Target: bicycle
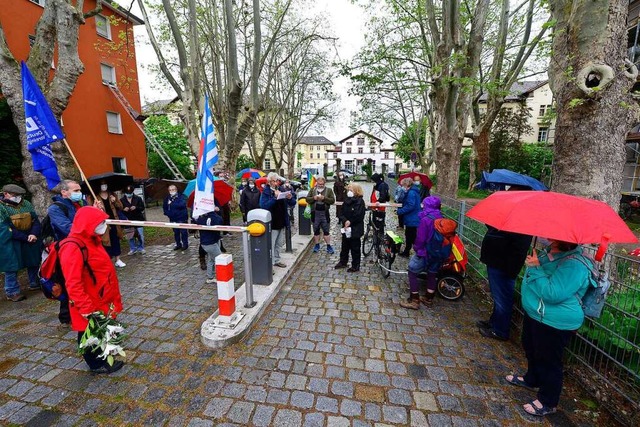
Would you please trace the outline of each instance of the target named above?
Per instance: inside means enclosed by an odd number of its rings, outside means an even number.
[[[362,244],[362,252],[364,257],[368,256],[375,248],[376,262],[380,269],[382,276],[386,278],[390,276],[392,265],[403,242],[402,238],[391,231],[384,232],[383,228],[376,225],[373,216],[373,211],[370,210],[367,225]]]

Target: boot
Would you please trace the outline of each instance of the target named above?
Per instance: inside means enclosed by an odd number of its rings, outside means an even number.
[[[420,301],[417,293],[412,293],[409,298],[405,301],[400,301],[400,306],[404,308],[415,310],[418,310],[420,307]]]
[[[435,292],[433,293],[429,293],[429,291],[426,295],[420,296],[419,301],[419,302],[428,307],[431,307],[433,304],[433,300],[435,296]]]
[[[201,270],[206,270],[207,266],[206,265],[206,257],[204,256],[199,256],[199,261]]]

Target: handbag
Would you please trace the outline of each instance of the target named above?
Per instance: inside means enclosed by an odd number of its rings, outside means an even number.
[[[14,227],[18,230],[24,232],[30,230],[32,225],[32,220],[31,213],[27,212],[25,213],[20,213],[11,215],[10,218]]]

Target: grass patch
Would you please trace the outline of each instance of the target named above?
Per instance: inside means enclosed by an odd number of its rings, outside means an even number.
[[[470,198],[475,199],[483,199],[487,197],[491,194],[489,191],[483,190],[473,190],[459,189],[457,194],[459,199],[466,199]]]

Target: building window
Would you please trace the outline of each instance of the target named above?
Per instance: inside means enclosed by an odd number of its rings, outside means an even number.
[[[28,0],[31,1],[33,3],[34,3],[43,7],[45,6],[46,0]]]
[[[317,153],[317,159],[320,159],[321,157],[321,153]]]
[[[350,171],[353,172],[353,160],[345,160],[345,164],[344,165],[345,169]]]
[[[115,72],[115,68],[112,66],[106,64],[100,63],[101,70],[102,82],[111,84],[115,85],[116,79]]]
[[[539,127],[538,138],[537,142],[547,142],[548,138],[548,130],[550,130],[546,127],[541,127],[540,129]]]
[[[271,160],[269,158],[265,158],[264,161],[264,169],[269,170],[271,169]]]
[[[362,169],[364,162],[362,159],[358,159],[357,161],[356,159],[356,173],[360,174],[362,173]]]
[[[389,153],[390,152],[386,151],[384,153],[384,159],[389,159]]]
[[[550,105],[540,105],[539,113],[539,117],[543,117],[544,116],[550,111],[552,106]]]
[[[96,20],[97,34],[110,40],[111,40],[111,35],[110,24],[109,19],[102,15],[97,15],[95,16]]]
[[[364,139],[364,137],[358,137],[357,140],[357,145],[360,146],[362,145],[363,146],[365,142]]]
[[[113,157],[112,160],[113,172],[118,173],[127,173],[126,160],[125,158]]]
[[[351,149],[352,148],[348,147],[346,153],[349,154],[351,153]]]
[[[376,170],[376,164],[375,160],[371,162],[372,172],[375,172]]]
[[[363,154],[363,147],[358,147],[358,152],[359,154]]]
[[[111,112],[108,111],[107,113],[108,133],[122,134],[122,128],[120,115],[119,113]]]
[[[333,158],[336,159],[338,154],[339,153],[335,152],[333,154]]]
[[[350,140],[349,139],[346,143],[346,145],[352,145],[352,141]]]
[[[316,151],[320,151],[320,146],[316,146]]]

